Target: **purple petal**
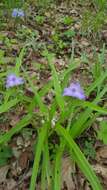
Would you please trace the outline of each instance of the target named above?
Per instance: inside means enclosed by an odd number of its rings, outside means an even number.
[[[14,8],[12,13],[12,17],[17,17],[18,13],[18,9]]]
[[[18,77],[14,74],[9,74],[7,77],[6,84],[6,88],[10,88],[11,87],[20,85],[24,83],[24,80],[20,77]]]
[[[24,17],[24,14],[23,10],[19,9],[18,13],[18,17]]]
[[[20,9],[16,8],[14,8],[12,13],[12,17],[24,17],[24,11]]]
[[[86,97],[83,90],[78,82],[74,82],[76,83],[71,83],[69,87],[64,89],[63,96],[70,96],[80,99],[85,99]]]
[[[72,92],[71,92],[70,88],[65,88],[63,94],[63,96],[72,96]]]

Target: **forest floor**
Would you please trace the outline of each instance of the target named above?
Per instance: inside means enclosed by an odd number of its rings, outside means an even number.
[[[3,72],[9,70],[14,63],[20,51],[26,43],[27,51],[23,62],[23,66],[27,71],[29,75],[34,81],[34,85],[40,89],[47,83],[50,78],[50,71],[44,58],[43,53],[46,47],[47,49],[55,54],[55,65],[58,73],[67,67],[71,55],[75,61],[80,63],[80,65],[72,75],[71,80],[76,80],[80,81],[84,89],[92,83],[92,73],[94,64],[97,62],[98,54],[101,53],[105,42],[105,68],[107,63],[107,56],[106,41],[107,31],[105,28],[100,31],[100,35],[82,32],[83,12],[89,5],[82,5],[78,3],[73,3],[67,6],[65,3],[55,6],[55,5],[45,10],[40,10],[32,4],[28,9],[25,18],[16,21],[14,18],[4,18],[4,20],[1,24],[0,33],[0,63],[1,61],[0,70],[1,76]],[[34,156],[33,149],[34,144],[37,134],[32,124],[22,130],[18,134],[13,136],[8,146],[4,146],[0,151],[4,154],[0,158],[0,190],[28,190],[30,181]],[[77,140],[82,150],[98,175],[105,190],[107,189],[107,146],[97,139],[95,131],[99,128],[97,121],[103,120],[104,116],[101,116],[95,121],[91,128],[81,135]],[[62,159],[62,190],[91,190],[91,187],[81,172],[71,161],[69,157],[70,156],[65,153]],[[20,119],[26,112],[26,106],[22,106],[18,105],[16,109],[12,109],[8,112],[1,114],[0,119],[0,133],[3,134],[13,128]],[[33,97],[32,90],[26,87],[26,93],[29,97]],[[37,116],[34,126],[40,126],[40,116]],[[37,190],[40,190],[40,180],[38,176]],[[45,101],[49,102],[51,97],[46,97]],[[90,100],[93,98],[94,94],[91,95]],[[1,63],[3,59],[4,64]]]

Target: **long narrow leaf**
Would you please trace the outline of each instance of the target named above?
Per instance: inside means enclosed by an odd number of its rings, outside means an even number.
[[[7,111],[11,108],[15,106],[16,104],[20,102],[20,100],[16,98],[14,99],[9,101],[0,106],[0,113],[3,113]]]
[[[32,172],[31,181],[30,185],[30,189],[28,190],[35,190],[37,176],[39,167],[40,157],[41,159],[41,154],[43,149],[44,143],[46,137],[47,131],[47,125],[45,125],[41,130],[40,134],[39,132],[38,142],[36,146],[36,151],[34,161]]]
[[[78,120],[76,120],[74,124],[72,126],[70,132],[71,133],[73,138],[75,138],[82,133],[80,132],[83,132],[83,126],[89,118],[90,118],[93,111],[92,109],[88,108],[86,110],[79,115]],[[95,104],[96,104],[100,101],[103,96],[107,91],[107,87],[105,87],[96,98],[93,102]]]
[[[48,142],[46,138],[46,140],[44,145],[43,156],[43,168],[42,173],[43,175],[41,177],[41,189],[45,190],[43,189],[45,189],[45,185],[48,189],[52,189],[52,174],[50,161],[49,152]]]
[[[58,80],[58,75],[55,68],[53,61],[53,56],[50,54],[47,56],[49,64],[51,68],[53,81],[55,91],[56,97],[57,102],[61,110],[64,111],[64,101],[62,95],[62,91],[59,79]]]
[[[17,76],[18,74],[19,76],[21,66],[22,64],[23,59],[25,52],[25,47],[21,49],[21,53],[20,51],[19,57],[16,58],[15,72]]]
[[[41,112],[46,113],[44,114],[48,113],[48,109],[42,101],[42,100],[38,92],[37,93],[37,89],[33,84],[33,83],[30,79],[27,73],[26,73],[24,68],[22,67],[24,74],[30,85],[34,94],[35,94],[35,98],[34,96],[36,103],[37,101],[37,103],[39,107]]]
[[[86,159],[80,149],[71,137],[68,132],[69,131],[67,131],[62,127],[60,125],[56,127],[56,131],[59,135],[63,136],[63,137],[66,141],[69,147],[71,152],[72,152],[73,156],[74,159],[75,157],[75,160],[82,171],[86,177],[89,181],[93,189],[94,190],[102,190],[102,188],[98,179],[93,170],[91,166]]]
[[[7,133],[0,137],[0,144],[2,144],[8,142],[14,134],[18,133],[20,130],[30,124],[30,123],[32,116],[31,114],[26,114],[28,115],[24,116],[24,118],[17,123],[15,127],[11,128]]]

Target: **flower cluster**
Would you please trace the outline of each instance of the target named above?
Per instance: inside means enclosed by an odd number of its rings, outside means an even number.
[[[75,83],[71,83],[70,86],[64,89],[63,96],[70,96],[80,99],[86,99],[86,97],[83,90],[78,82],[73,82]]]
[[[20,77],[18,77],[14,74],[10,74],[7,76],[6,83],[6,88],[8,88],[20,85],[24,83],[24,80]]]
[[[20,9],[16,8],[14,8],[12,13],[12,17],[24,17],[24,11]]]

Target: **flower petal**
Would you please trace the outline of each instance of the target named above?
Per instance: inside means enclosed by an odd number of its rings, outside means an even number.
[[[64,89],[63,96],[70,96],[80,99],[85,99],[86,97],[83,90],[78,82],[73,82],[75,83],[71,83],[69,87]]]
[[[20,77],[18,77],[14,74],[9,74],[7,77],[6,84],[6,88],[10,88],[11,87],[20,85],[24,83],[24,80]]]

